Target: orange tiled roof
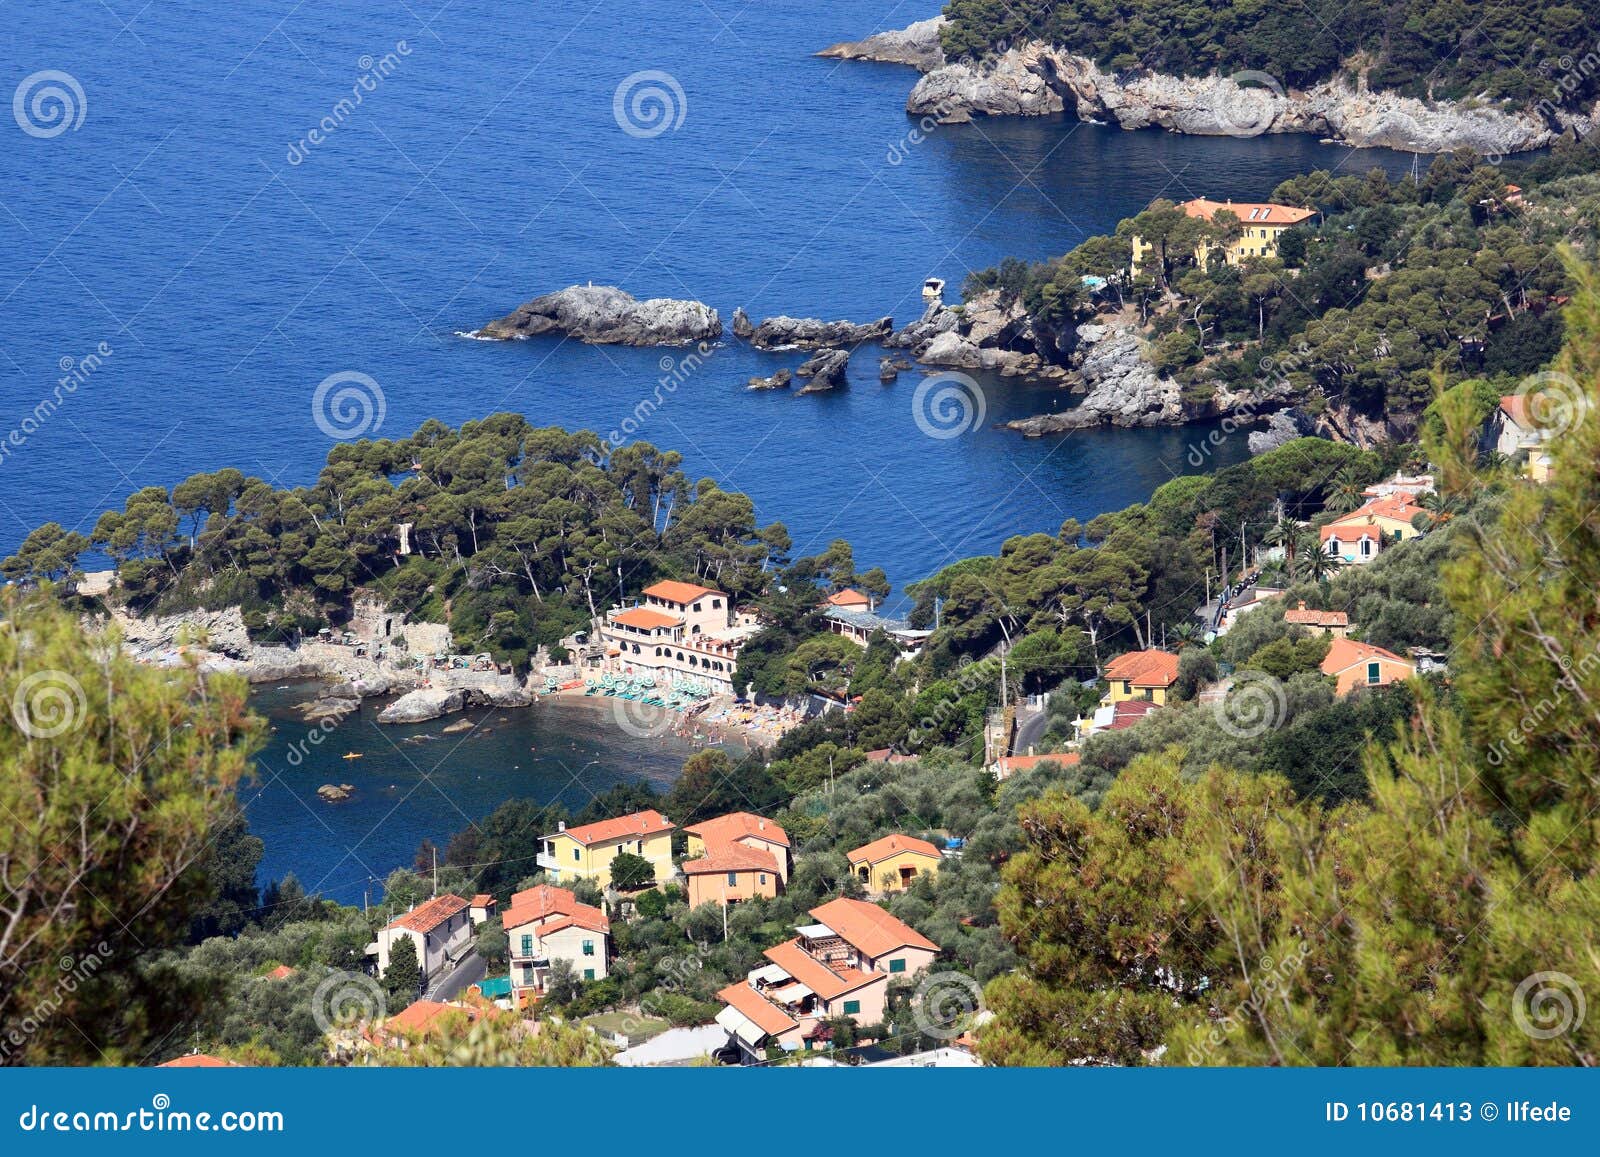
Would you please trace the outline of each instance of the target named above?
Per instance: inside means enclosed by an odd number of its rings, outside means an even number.
[[[1002,772],[1007,775],[1024,770],[1028,770],[1047,762],[1052,762],[1065,766],[1073,766],[1081,762],[1081,754],[1074,752],[1070,753],[1049,753],[1040,755],[1010,756],[1003,757],[998,761]]]
[[[481,908],[491,906],[494,902],[493,897],[488,894],[478,894],[471,898],[470,906],[476,908]]]
[[[1324,675],[1335,675],[1359,663],[1377,660],[1384,660],[1401,664],[1414,669],[1414,665],[1410,660],[1377,646],[1345,638],[1335,638],[1320,668]]]
[[[872,903],[841,897],[810,910],[810,915],[838,934],[858,950],[870,956],[877,957],[896,948],[909,946],[938,951],[937,945],[885,910]]]
[[[451,894],[436,897],[391,921],[387,928],[404,928],[421,933],[428,933],[469,907],[467,899]]]
[[[570,827],[556,834],[569,836],[586,846],[611,840],[646,836],[674,830],[675,826],[657,811],[649,809],[577,827]]]
[[[1525,430],[1534,428],[1535,423],[1530,411],[1530,402],[1534,399],[1542,400],[1542,395],[1517,394],[1501,396],[1498,408],[1517,425]]]
[[[1113,707],[1112,721],[1103,729],[1109,731],[1128,729],[1139,722],[1145,715],[1160,709],[1160,705],[1152,701],[1133,699],[1117,702]]]
[[[912,853],[939,859],[941,854],[938,848],[928,841],[902,834],[894,833],[880,838],[847,853],[847,858],[852,864],[860,862],[874,864],[902,853]]]
[[[753,837],[779,844],[786,847],[790,846],[790,839],[783,828],[770,819],[747,812],[742,811],[722,815],[685,828],[686,832],[700,836],[708,844],[733,842],[746,837]]]
[[[194,1053],[179,1057],[162,1063],[155,1067],[192,1068],[241,1067],[235,1062],[226,1060],[207,1054]]]
[[[1370,525],[1376,519],[1381,518],[1408,523],[1419,513],[1429,513],[1417,504],[1413,496],[1404,492],[1400,492],[1372,499],[1349,513],[1340,516],[1319,529],[1319,539],[1324,543],[1340,531]]]
[[[1290,226],[1305,221],[1314,215],[1314,210],[1272,203],[1218,202],[1204,198],[1198,198],[1182,203],[1181,207],[1188,216],[1211,221],[1218,211],[1226,210],[1235,214],[1243,224]]]
[[[869,597],[862,592],[852,589],[846,589],[829,595],[825,604],[837,607],[870,607],[871,601]]]
[[[652,630],[667,627],[673,627],[681,625],[682,620],[677,616],[642,607],[636,607],[616,613],[611,616],[612,622],[643,629]]]
[[[683,862],[682,869],[688,875],[711,874],[724,872],[759,871],[778,872],[778,863],[771,853],[744,845],[735,843],[718,845],[710,848],[704,857]]]
[[[767,950],[763,955],[824,1000],[830,1000],[887,975],[854,968],[832,968],[813,958],[800,947],[799,938],[793,938]]]
[[[514,894],[508,909],[502,916],[503,927],[508,931],[539,921],[549,921],[540,926],[539,933],[552,932],[573,924],[599,932],[609,933],[609,920],[601,909],[578,902],[571,891],[550,885],[540,885]]]
[[[1105,678],[1110,681],[1128,681],[1137,687],[1152,687],[1163,688],[1171,686],[1177,680],[1179,663],[1177,655],[1158,650],[1147,650],[1126,653],[1115,658],[1105,668]]]
[[[270,971],[265,975],[267,979],[274,980],[283,980],[295,975],[296,969],[286,965],[279,965]]]
[[[1299,625],[1334,627],[1348,627],[1348,613],[1340,611],[1308,609],[1302,600],[1297,609],[1286,611],[1284,618],[1287,623]]]
[[[699,585],[672,580],[664,580],[644,589],[644,596],[660,598],[670,602],[686,605],[707,594],[725,595],[719,591]]]
[[[745,981],[739,981],[719,991],[717,997],[743,1015],[770,1036],[796,1028],[799,1024],[771,1002],[760,995]]]
[[[425,999],[419,999],[385,1021],[384,1026],[386,1031],[413,1033],[426,1033],[435,1029],[443,1018],[452,1013],[462,1013],[469,1022],[477,1020],[485,1011],[481,1009]],[[492,1016],[494,1010],[488,1010]]]

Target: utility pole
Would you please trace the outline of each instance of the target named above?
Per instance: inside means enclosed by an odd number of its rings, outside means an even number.
[[[437,853],[437,847],[432,848],[432,864],[433,896],[436,898],[438,894],[438,876]]]

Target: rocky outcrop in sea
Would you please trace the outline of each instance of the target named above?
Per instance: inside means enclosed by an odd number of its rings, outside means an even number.
[[[1068,372],[1061,364],[1055,335],[1041,332],[1020,303],[1003,301],[997,290],[980,294],[957,309],[936,302],[929,305],[922,317],[884,340],[887,347],[908,350],[923,364],[944,368],[970,369],[1041,380],[1065,381]]]
[[[676,346],[717,339],[723,333],[718,311],[699,302],[662,298],[639,300],[615,286],[572,286],[531,300],[504,317],[489,322],[473,335],[480,338],[517,339],[558,332],[591,344],[616,344],[634,346]]]
[[[863,60],[908,65],[924,72],[937,68],[946,61],[940,39],[940,31],[948,21],[942,15],[914,23],[902,30],[889,30],[871,35],[861,40],[837,43],[822,50],[816,56],[852,60]]]
[[[1077,375],[1087,392],[1080,404],[1069,410],[1007,422],[1007,427],[1031,437],[1103,425],[1146,426],[1181,423],[1186,420],[1180,383],[1159,374],[1144,354],[1144,341],[1129,327],[1085,323],[1077,328],[1078,348],[1074,358]]]
[[[733,317],[733,333],[759,348],[766,350],[797,349],[822,349],[883,340],[893,332],[893,318],[884,317],[870,323],[858,324],[847,321],[825,321],[817,319],[780,316],[765,319],[753,326],[742,307],[735,310]]]
[[[849,350],[829,350],[821,351],[808,360],[795,371],[796,376],[807,379],[807,384],[797,392],[801,394],[824,392],[844,384],[847,365],[850,359]]]
[[[788,388],[792,383],[794,375],[791,370],[784,368],[769,377],[751,376],[747,381],[747,388],[753,390],[772,390]]]
[[[923,76],[907,100],[907,112],[946,123],[965,122],[976,116],[1046,115],[1070,109],[1081,119],[1114,123],[1128,129],[1156,127],[1189,134],[1251,136],[1269,133],[1311,133],[1356,147],[1383,147],[1438,154],[1463,147],[1488,155],[1505,155],[1549,146],[1563,135],[1587,136],[1597,125],[1596,111],[1555,110],[1548,120],[1533,110],[1425,101],[1331,79],[1303,89],[1284,89],[1269,77],[1244,86],[1231,77],[1177,77],[1141,71],[1107,72],[1086,58],[1037,41],[1017,46],[987,61],[949,63]]]

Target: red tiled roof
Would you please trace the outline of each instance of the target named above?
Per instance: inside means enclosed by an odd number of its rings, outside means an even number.
[[[858,950],[872,957],[880,956],[896,948],[909,946],[938,951],[937,945],[877,905],[857,900],[841,897],[810,910],[810,915],[838,934]]]
[[[1182,203],[1181,207],[1188,216],[1211,221],[1217,212],[1224,210],[1232,212],[1246,225],[1258,225],[1267,224],[1285,226],[1297,224],[1314,216],[1314,210],[1272,203],[1218,202],[1202,197]]]
[[[1376,518],[1385,518],[1409,524],[1417,514],[1428,512],[1416,503],[1414,496],[1400,492],[1372,499],[1358,508],[1336,518],[1319,529],[1319,538],[1323,543],[1340,532],[1370,526]]]
[[[681,625],[681,619],[677,616],[646,608],[638,607],[615,613],[611,616],[611,622],[642,629],[651,630]]]
[[[385,927],[392,928],[405,928],[421,933],[428,933],[469,907],[467,899],[451,894],[446,894],[434,898],[393,920]]]
[[[739,981],[719,991],[717,997],[743,1015],[768,1035],[776,1035],[797,1027],[798,1023],[771,1002],[760,995],[745,981]]]
[[[471,1023],[487,1013],[492,1016],[496,1010],[479,1008],[424,999],[419,999],[385,1021],[384,1026],[386,1031],[424,1034],[437,1028],[442,1019],[451,1014],[462,1014]]]
[[[893,764],[914,761],[920,758],[917,754],[896,752],[893,748],[884,748],[865,752],[865,758],[870,762]]]
[[[290,966],[284,965],[279,965],[264,975],[266,978],[272,980],[283,980],[295,975],[296,970]]]
[[[672,580],[665,580],[644,589],[643,594],[648,597],[654,597],[682,605],[686,605],[707,594],[726,595],[719,591],[699,585]]]
[[[192,1068],[241,1067],[237,1063],[206,1054],[193,1053],[164,1062],[155,1067]]]
[[[681,867],[687,875],[711,874],[724,872],[757,871],[778,872],[778,863],[771,853],[735,843],[718,845],[708,849],[707,855],[698,859],[685,861]]]
[[[566,834],[586,846],[617,839],[640,837],[674,830],[675,826],[657,811],[649,809],[577,827],[570,827],[554,835]]]
[[[826,601],[827,605],[838,607],[870,607],[871,601],[869,597],[862,592],[851,589],[846,589],[829,595]]]
[[[1019,771],[1032,769],[1046,762],[1053,762],[1065,766],[1073,766],[1081,762],[1081,753],[1049,753],[1040,755],[1008,756],[1003,757],[998,761],[1003,777]]]
[[[471,899],[470,906],[474,908],[482,908],[492,906],[494,902],[493,897],[488,894],[477,894]]]
[[[1530,400],[1538,395],[1519,394],[1501,396],[1498,408],[1518,426],[1526,430],[1532,430],[1535,424],[1530,411]]]
[[[1147,650],[1126,653],[1115,658],[1105,668],[1105,678],[1110,681],[1128,681],[1138,687],[1168,687],[1177,680],[1179,662],[1177,655],[1158,650]]]
[[[1112,721],[1102,730],[1122,730],[1133,726],[1149,713],[1160,709],[1160,705],[1152,701],[1140,700],[1125,700],[1114,704]]]
[[[742,811],[722,815],[685,828],[685,832],[700,836],[706,844],[733,842],[746,837],[753,837],[779,844],[786,847],[790,846],[790,839],[783,828],[770,819],[747,812]]]
[[[539,928],[541,934],[574,924],[600,932],[609,932],[609,922],[602,909],[579,903],[571,891],[549,885],[539,885],[534,888],[514,893],[508,910],[502,914],[503,927],[508,931],[539,921],[549,921]]]
[[[886,975],[853,968],[834,969],[813,958],[801,948],[797,937],[766,950],[764,956],[825,1000],[830,1000]]]
[[[1335,638],[1320,668],[1324,675],[1335,675],[1359,663],[1377,660],[1384,660],[1401,664],[1414,669],[1414,665],[1410,660],[1377,646],[1345,638]]]
[[[846,853],[850,863],[862,862],[874,864],[902,853],[914,853],[938,859],[941,855],[939,849],[928,841],[902,834],[894,833],[880,838]]]
[[[1286,611],[1284,618],[1288,624],[1335,627],[1348,627],[1348,613],[1340,611],[1309,609],[1302,600],[1297,609]]]

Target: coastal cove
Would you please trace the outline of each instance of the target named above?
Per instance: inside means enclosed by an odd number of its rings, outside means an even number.
[[[1004,537],[1123,507],[1182,471],[1212,429],[1100,430],[1029,441],[994,426],[1070,404],[1060,390],[986,378],[983,421],[959,438],[925,437],[912,407],[919,372],[880,386],[871,346],[857,356],[848,388],[813,397],[746,390],[746,379],[799,365],[793,354],[758,352],[728,335],[689,372],[682,351],[597,348],[551,338],[495,345],[456,337],[540,293],[593,280],[645,296],[697,297],[722,312],[912,321],[924,277],[944,277],[952,299],[966,273],[1006,257],[1057,255],[1159,196],[1265,197],[1280,180],[1309,168],[1407,170],[1406,155],[1325,147],[1302,135],[1243,140],[1126,132],[1060,117],[942,127],[915,144],[903,101],[916,74],[906,67],[815,59],[817,49],[917,16],[881,3],[693,6],[668,23],[642,2],[611,5],[607,23],[542,6],[505,27],[483,3],[452,4],[429,29],[393,7],[358,3],[333,26],[254,0],[219,15],[198,4],[168,5],[141,17],[137,67],[116,48],[24,14],[14,34],[21,57],[66,68],[84,83],[91,109],[79,131],[5,152],[0,167],[26,231],[8,230],[0,270],[36,307],[0,315],[5,402],[20,414],[53,388],[64,363],[106,341],[113,352],[5,462],[4,549],[44,519],[84,527],[134,489],[229,465],[286,484],[311,479],[332,442],[313,420],[312,393],[330,375],[356,370],[381,387],[383,436],[514,408],[537,422],[613,432],[670,379],[674,388],[632,435],[683,452],[687,471],[753,495],[761,518],[784,520],[802,553],[842,535],[900,586],[960,557],[995,550]],[[613,117],[613,97],[627,76],[652,69],[670,73],[684,93],[681,125],[651,138],[629,136]],[[290,164],[285,151],[349,91],[361,61],[406,42],[396,67],[324,143]],[[1198,468],[1222,466],[1246,453],[1241,438],[1223,440]],[[640,33],[618,45],[611,21],[626,21]]]

